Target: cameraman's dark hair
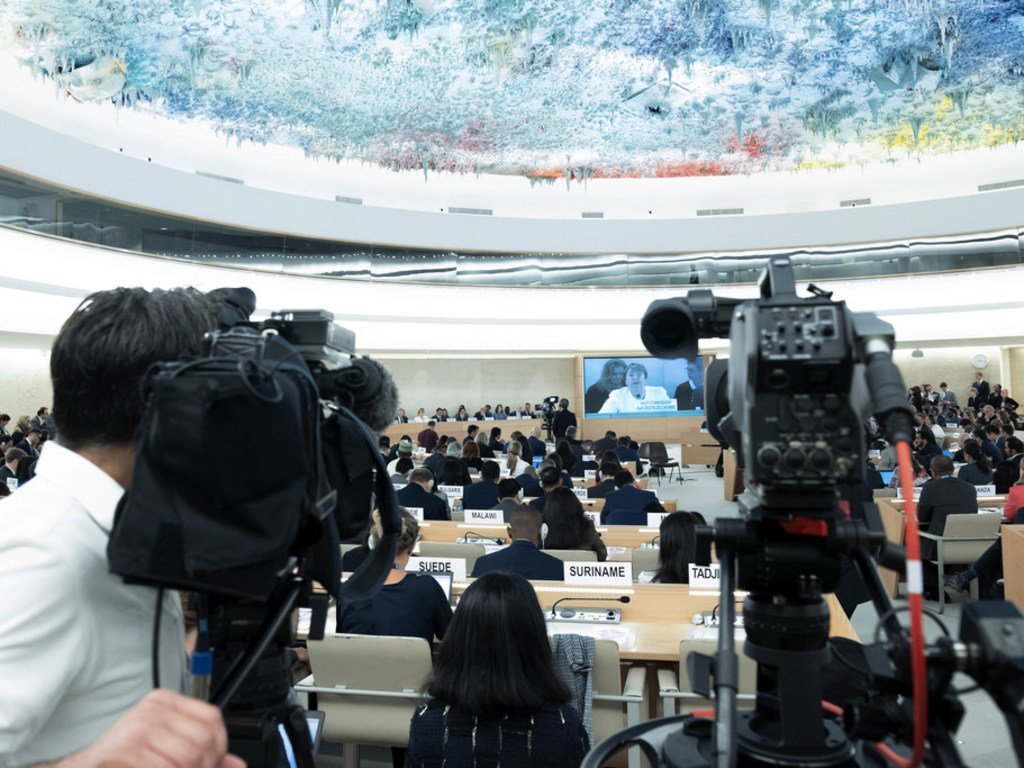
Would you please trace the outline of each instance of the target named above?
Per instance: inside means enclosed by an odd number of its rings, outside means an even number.
[[[177,360],[198,352],[204,334],[215,327],[217,306],[211,298],[191,288],[147,291],[141,288],[119,288],[92,294],[83,301],[62,326],[52,348],[50,366],[53,388],[53,404],[62,444],[72,450],[89,445],[121,444],[130,442],[141,420],[143,407],[140,383],[144,373],[156,362]]]
[[[497,462],[489,460],[483,462],[481,469],[482,478],[492,481],[496,480],[500,475],[500,468]]]
[[[428,694],[446,704],[485,718],[530,716],[548,703],[563,704],[569,700],[569,691],[555,673],[551,648],[544,619],[533,588],[522,575],[497,572],[486,574],[475,580],[465,591],[445,636],[433,674],[426,687]]]
[[[514,497],[516,497],[521,489],[521,486],[519,482],[513,478],[508,478],[501,480],[498,484],[498,495],[499,499]]]

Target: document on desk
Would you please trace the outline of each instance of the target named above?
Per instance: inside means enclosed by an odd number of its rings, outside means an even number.
[[[577,634],[591,637],[597,640],[610,640],[616,643],[620,649],[630,650],[636,647],[637,631],[635,627],[631,627],[619,625],[585,624],[577,622],[548,621],[547,630],[550,636],[561,634]]]
[[[310,608],[299,608],[298,611],[297,634],[308,635],[311,623],[312,609]]]

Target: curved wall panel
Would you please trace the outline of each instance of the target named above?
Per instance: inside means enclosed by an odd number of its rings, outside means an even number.
[[[616,350],[640,350],[638,322],[651,300],[680,294],[676,289],[527,288],[411,285],[277,274],[136,255],[0,228],[0,252],[8,256],[0,280],[0,330],[26,334],[55,334],[70,311],[91,291],[122,285],[162,286],[193,285],[203,289],[244,284],[257,291],[260,313],[283,308],[322,307],[334,313],[338,321],[356,331],[359,349],[374,352],[450,352],[487,354],[514,353],[547,354]],[[948,275],[926,275],[829,283],[828,287],[856,311],[876,311],[895,326],[901,346],[938,341],[952,344],[983,343],[1004,345],[1024,343],[1024,267]],[[718,295],[748,298],[756,293],[752,286],[716,288]]]
[[[0,166],[59,185],[145,208],[257,230],[333,240],[484,252],[505,251],[576,254],[603,253],[678,253],[682,251],[729,251],[799,247],[916,238],[1019,227],[1024,206],[1024,187],[926,201],[787,214],[670,218],[671,211],[648,220],[518,218],[404,210],[360,205],[282,193],[172,169],[95,146],[7,113],[0,112]]]

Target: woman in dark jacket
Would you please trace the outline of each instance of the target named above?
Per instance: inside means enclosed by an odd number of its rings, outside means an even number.
[[[411,722],[405,768],[469,768],[499,765],[503,768],[528,768],[532,766],[579,766],[590,745],[578,711],[569,705],[570,692],[556,675],[544,619],[533,588],[525,578],[516,574],[497,572],[481,576],[465,590],[441,648],[432,677],[425,688],[431,700],[416,710]]]
[[[605,561],[607,557],[607,549],[595,527],[593,521],[584,514],[582,504],[572,491],[562,486],[548,493],[543,509],[543,518],[548,527],[548,534],[543,544],[545,549],[571,549],[590,550],[596,553],[599,561]]]

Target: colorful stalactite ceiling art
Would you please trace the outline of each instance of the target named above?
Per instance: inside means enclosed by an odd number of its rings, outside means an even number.
[[[255,3],[247,0],[0,0],[0,46],[68,98],[150,110],[176,118],[201,120],[238,139],[300,146],[309,156],[368,161],[387,168],[522,175],[539,180],[717,175],[849,165],[1014,142],[1024,135],[1024,0],[285,0]]]

